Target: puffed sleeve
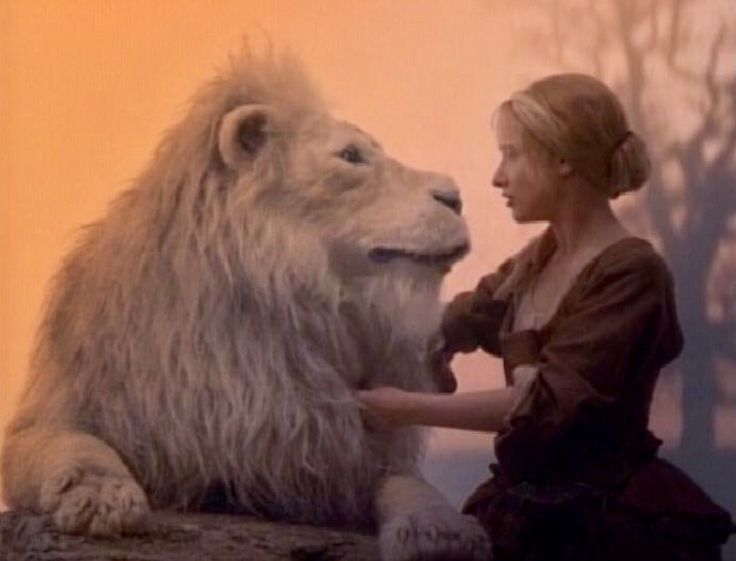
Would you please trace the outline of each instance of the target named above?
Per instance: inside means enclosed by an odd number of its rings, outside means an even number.
[[[524,284],[536,262],[552,249],[554,236],[552,230],[548,231],[532,239],[518,252],[502,263],[496,271],[482,278],[474,290],[458,294],[446,307],[441,326],[441,333],[446,343],[445,348],[446,353],[451,355],[457,352],[472,352],[480,347],[490,354],[500,356],[499,333],[514,291]]]
[[[647,384],[653,385],[658,369],[679,354],[683,343],[674,302],[671,276],[665,264],[649,245],[644,242],[633,251],[613,253],[576,283],[577,290],[563,301],[564,306],[540,335],[541,343],[538,359],[538,373],[509,415],[506,429],[499,434],[496,443],[496,455],[502,467],[512,473],[534,475],[535,470],[542,470],[555,455],[565,453],[579,445],[565,441],[588,431],[598,421],[598,431],[611,431],[611,412],[632,395],[645,396]],[[635,414],[647,416],[648,402],[636,409]]]
[[[472,352],[481,347],[488,352],[498,355],[500,351],[498,344],[498,334],[507,307],[505,300],[495,299],[495,292],[509,275],[514,265],[510,258],[502,264],[497,271],[483,277],[473,291],[459,293],[446,307],[442,319],[441,330],[445,343],[445,352],[452,354],[458,352]]]

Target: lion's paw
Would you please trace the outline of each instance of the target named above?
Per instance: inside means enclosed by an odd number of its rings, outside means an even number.
[[[146,497],[140,486],[132,478],[87,472],[77,466],[60,470],[43,484],[41,491],[40,504],[42,510],[51,514],[56,525],[62,532],[100,536],[113,536],[141,532],[145,527],[147,516],[150,511]]]
[[[387,522],[381,529],[379,539],[383,561],[418,561],[443,560],[486,561],[491,558],[491,549],[488,536],[475,518],[460,513],[449,507],[435,507],[395,518]]]

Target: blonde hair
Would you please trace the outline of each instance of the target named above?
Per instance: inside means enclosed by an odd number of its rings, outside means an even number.
[[[645,142],[634,132],[630,130],[622,105],[614,93],[602,82],[590,76],[581,74],[558,74],[544,78],[533,83],[526,89],[512,95],[500,108],[512,110],[531,138],[547,152],[565,159],[575,171],[612,198],[626,192],[640,188],[648,178],[651,166]]]

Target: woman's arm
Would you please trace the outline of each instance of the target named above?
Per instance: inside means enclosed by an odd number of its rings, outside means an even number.
[[[497,342],[497,333],[501,325],[505,311],[505,304],[495,295],[500,286],[507,286],[515,275],[511,274],[514,268],[514,262],[512,258],[506,260],[495,272],[481,278],[474,290],[457,294],[445,307],[441,324],[441,333],[444,340],[444,350],[448,360],[456,353],[471,353],[481,346],[488,352],[498,355]],[[504,287],[503,291],[506,296],[507,291]]]
[[[442,394],[410,392],[391,387],[381,387],[375,389],[356,392],[356,397],[371,413],[392,426],[419,425],[492,432],[498,432],[502,427],[506,416],[515,402],[517,390],[513,387],[456,394]]]

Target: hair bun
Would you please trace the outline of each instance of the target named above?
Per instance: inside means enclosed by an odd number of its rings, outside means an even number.
[[[645,142],[634,131],[627,131],[618,142],[614,144],[611,154],[610,173],[610,182],[609,186],[611,199],[623,193],[639,189],[649,178],[651,168],[651,164]]]

